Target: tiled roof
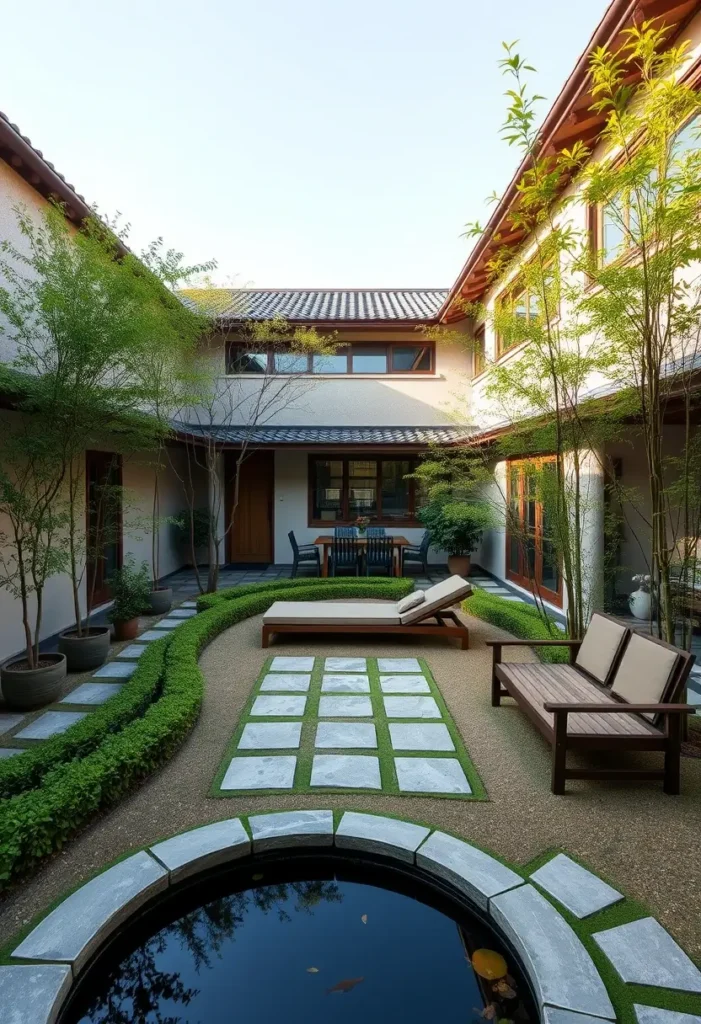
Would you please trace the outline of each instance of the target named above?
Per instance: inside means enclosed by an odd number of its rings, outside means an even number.
[[[383,427],[264,426],[249,428],[242,426],[206,426],[175,421],[173,425],[178,432],[199,436],[214,436],[219,442],[237,444],[246,440],[254,444],[325,444],[373,445],[384,444],[427,445],[431,443],[452,444],[471,435],[475,428],[455,426]]]
[[[17,125],[10,121],[9,117],[0,110],[0,118],[9,127],[16,137],[17,144],[24,143],[41,162],[45,168],[58,178],[73,195],[74,199],[79,200],[82,205],[87,206],[87,202],[84,198],[71,183],[67,181],[63,174],[57,170],[53,163],[47,159],[39,149],[35,147],[27,136],[24,136]]]
[[[185,289],[180,293],[186,302],[198,302],[220,317],[231,320],[267,320],[279,316],[291,321],[422,321],[433,320],[448,294],[448,289],[221,289],[213,290]]]

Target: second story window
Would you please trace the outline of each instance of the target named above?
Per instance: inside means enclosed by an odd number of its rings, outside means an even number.
[[[234,342],[228,346],[227,363],[227,374],[296,374],[345,375],[433,374],[435,365],[435,349],[432,343],[354,343],[340,347],[332,354],[303,354],[276,347],[268,351],[253,351],[243,343]]]
[[[486,367],[486,332],[485,325],[481,324],[475,331],[473,341],[473,377],[480,375]]]

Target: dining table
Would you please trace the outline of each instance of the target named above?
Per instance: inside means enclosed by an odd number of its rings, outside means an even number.
[[[328,577],[329,571],[329,552],[334,542],[334,537],[331,533],[317,536],[313,543],[322,548],[322,560],[321,573],[322,577]],[[401,576],[401,553],[403,548],[410,546],[410,542],[404,535],[386,535],[392,540],[394,549],[393,576]],[[367,546],[367,535],[358,535],[355,539],[361,548]]]

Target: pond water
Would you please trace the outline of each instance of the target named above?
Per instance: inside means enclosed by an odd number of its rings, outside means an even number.
[[[121,938],[94,965],[62,1019],[62,1024],[245,1024],[328,1024],[334,1022],[425,1024],[429,1022],[537,1021],[529,993],[513,959],[484,925],[403,875],[359,863],[308,859],[300,864],[289,860],[239,868],[170,899],[139,922],[136,930]],[[499,968],[500,957],[482,952],[487,949],[505,957],[506,976]]]

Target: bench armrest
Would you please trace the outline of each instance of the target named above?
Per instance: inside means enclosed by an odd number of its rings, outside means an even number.
[[[555,646],[580,647],[582,641],[578,640],[562,639],[560,640],[512,640],[490,641],[485,641],[486,646],[490,647],[517,646],[537,647],[548,646]]]
[[[659,713],[693,713],[696,709],[692,706],[685,704],[624,704],[566,703],[546,702],[543,706],[546,711],[556,713],[560,712],[577,713]]]

